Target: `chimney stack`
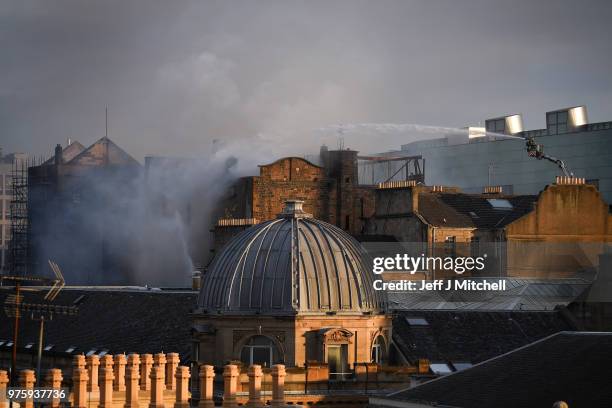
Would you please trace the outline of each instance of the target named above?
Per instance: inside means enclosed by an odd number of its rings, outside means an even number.
[[[63,158],[62,149],[63,151],[61,144],[57,144],[55,148],[55,156],[54,154],[55,165],[59,165],[63,163]]]
[[[501,194],[503,190],[502,186],[485,186],[484,189],[484,194]]]
[[[585,178],[578,177],[562,176],[556,176],[556,179],[555,184],[560,185],[582,185],[586,184],[586,182]]]

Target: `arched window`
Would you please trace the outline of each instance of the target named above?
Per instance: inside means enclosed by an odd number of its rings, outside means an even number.
[[[278,355],[278,351],[273,341],[268,337],[260,335],[250,337],[242,348],[241,353],[241,361],[246,365],[258,364],[264,367],[270,367],[279,360]]]
[[[373,363],[382,364],[385,360],[385,354],[386,350],[383,336],[378,335],[376,338],[372,346],[371,355],[371,360]]]

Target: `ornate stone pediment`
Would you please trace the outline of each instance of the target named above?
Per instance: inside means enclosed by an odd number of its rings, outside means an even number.
[[[329,329],[325,329],[322,331],[324,343],[329,344],[343,344],[352,343],[351,337],[353,337],[353,333],[345,329],[339,328],[331,328]]]

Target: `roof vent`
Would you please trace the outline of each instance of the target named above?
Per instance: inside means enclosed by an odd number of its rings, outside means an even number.
[[[284,209],[278,217],[281,218],[307,218],[312,217],[312,214],[306,213],[303,208],[304,201],[300,200],[286,200]]]
[[[588,124],[588,118],[586,108],[585,106],[577,106],[569,108],[552,111],[546,113],[547,128],[550,134],[561,134],[574,131]]]
[[[485,120],[485,124],[486,132],[513,135],[519,133],[523,131],[523,125],[522,118],[520,114],[514,114]]]
[[[584,185],[585,183],[585,178],[576,177],[562,176],[558,176],[557,175],[555,184],[560,185]]]
[[[484,194],[501,194],[503,190],[502,186],[485,186],[484,189]]]

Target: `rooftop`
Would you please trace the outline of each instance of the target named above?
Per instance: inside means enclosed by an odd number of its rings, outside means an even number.
[[[582,295],[586,294],[592,284],[592,280],[588,278],[548,279],[536,279],[510,278],[503,278],[506,282],[506,291],[462,291],[458,290],[442,291],[428,291],[394,292],[387,292],[387,304],[389,309],[401,311],[414,310],[450,310],[510,311],[514,310],[535,311],[553,310],[559,306],[567,306]],[[471,277],[470,280],[482,280],[488,278]]]
[[[533,210],[533,205],[538,200],[538,195],[518,195],[514,196],[494,194],[435,193],[424,192],[419,194],[419,213],[431,225],[451,227],[482,228],[501,228]]]
[[[551,407],[555,401],[563,400],[571,407],[608,408],[612,399],[612,389],[609,385],[609,380],[612,375],[612,333],[568,332],[561,332],[483,362],[461,371],[437,378],[415,387],[391,394],[385,399],[372,399],[371,403],[376,406],[415,406],[407,403],[419,404],[425,406],[433,405],[472,408],[532,408]]]
[[[232,238],[215,258],[208,272],[204,275],[199,300],[200,310],[204,313],[291,315],[298,313],[359,313],[377,311],[382,307],[380,296],[372,288],[372,277],[365,267],[363,251],[356,240],[346,232],[331,224],[315,219],[302,209],[302,201],[290,200],[277,218],[251,227]]]
[[[106,349],[109,354],[134,352],[139,353],[178,352],[182,359],[188,359],[191,353],[190,334],[191,323],[189,313],[196,303],[197,292],[185,290],[167,290],[136,287],[87,287],[83,288],[68,288],[61,291],[53,304],[69,306],[78,305],[79,309],[77,316],[64,316],[55,314],[52,320],[45,325],[45,352],[68,354],[81,354],[94,350],[99,353]],[[38,323],[25,314],[20,323],[19,346],[25,346],[30,343],[38,344]],[[1,312],[0,317],[0,343],[8,342],[12,338],[12,320]],[[47,290],[36,291],[22,291],[24,303],[44,303],[43,298]],[[4,304],[6,297],[15,293],[11,287],[0,287],[0,303]],[[6,344],[0,344],[0,348],[4,348]]]
[[[537,312],[511,311],[407,311],[398,313],[393,320],[393,339],[406,359],[413,363],[420,359],[427,359],[432,362],[452,365],[459,362],[475,364],[561,331],[570,331],[575,329],[560,311]]]

